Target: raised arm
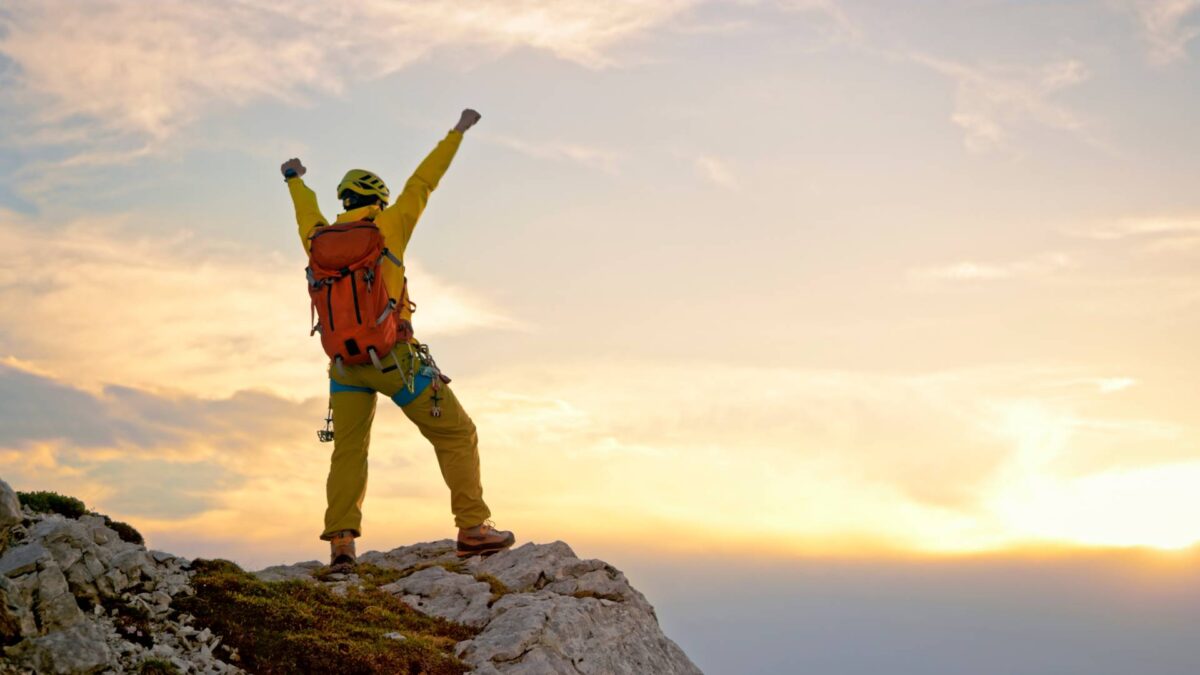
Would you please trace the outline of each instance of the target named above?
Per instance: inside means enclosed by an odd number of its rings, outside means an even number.
[[[298,158],[293,158],[281,165],[281,171],[287,184],[294,206],[299,235],[306,254],[309,248],[309,237],[316,227],[327,225],[327,221],[320,211],[315,193],[303,183],[302,176],[306,173],[306,169]]]
[[[422,162],[406,183],[402,191],[393,204],[383,211],[376,220],[388,238],[390,247],[401,256],[428,201],[429,195],[438,185],[454,157],[466,131],[479,121],[482,115],[471,109],[466,109],[462,113],[457,124]]]

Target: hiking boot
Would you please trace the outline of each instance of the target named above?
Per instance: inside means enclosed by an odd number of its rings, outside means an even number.
[[[352,572],[356,566],[355,536],[352,530],[343,530],[332,534],[330,539],[331,551],[331,558],[330,569],[335,572],[346,573]]]
[[[486,521],[480,525],[469,528],[460,528],[457,540],[457,557],[463,558],[475,555],[487,556],[511,547],[516,541],[513,532],[496,530],[492,521]]]

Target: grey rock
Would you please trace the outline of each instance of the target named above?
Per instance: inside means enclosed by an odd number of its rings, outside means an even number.
[[[84,550],[68,541],[56,540],[56,541],[47,541],[46,546],[58,565],[63,569],[68,569],[81,560],[84,554]]]
[[[636,604],[644,610],[653,613],[653,608],[641,593],[635,590],[620,571],[603,561],[594,559],[580,560],[565,542],[558,541],[539,545],[530,543],[486,558],[471,558],[470,570],[492,575],[504,583],[511,591],[527,592],[545,589],[564,595],[597,597]]]
[[[397,548],[387,552],[369,552],[359,556],[359,562],[374,564],[385,569],[410,569],[418,565],[442,562],[453,562],[457,560],[455,553],[455,541],[448,539],[432,542],[426,542]]]
[[[23,637],[36,636],[39,632],[33,609],[35,593],[37,585],[37,575],[35,573],[11,580],[5,577],[0,576],[0,585],[5,596],[4,602],[8,608],[8,614],[17,621],[17,633]]]
[[[107,526],[102,517],[89,514],[80,518],[78,522],[87,529],[93,542],[99,546],[105,546],[120,540],[118,533]]]
[[[19,524],[25,518],[17,495],[6,482],[0,479],[0,535],[5,535],[12,526]],[[4,538],[0,536],[0,541]]]
[[[91,534],[87,527],[77,520],[69,519],[57,514],[50,514],[33,526],[29,532],[30,538],[49,543],[67,541],[77,548],[84,549],[91,548],[94,544]]]
[[[136,584],[143,578],[153,578],[157,573],[156,564],[143,547],[132,544],[126,544],[111,557],[110,565],[119,570],[126,576],[130,584]]]
[[[700,673],[678,646],[664,635],[651,614],[634,604],[593,598],[576,598],[543,591],[507,595],[494,605],[495,616],[478,636],[456,646],[456,653],[479,673],[494,673],[530,675],[550,675],[558,673],[582,673],[588,675],[640,675],[647,673],[666,675],[696,675]]]
[[[98,604],[101,598],[100,592],[96,582],[97,576],[103,573],[103,568],[94,557],[87,553],[67,569],[65,574],[72,593],[77,597],[85,599],[93,604]]]
[[[69,588],[67,580],[56,563],[50,561],[37,574],[35,609],[42,630],[48,632],[72,626],[84,620],[84,616]]]
[[[28,602],[24,597],[24,590],[15,582],[4,576],[0,576],[0,644],[14,642],[21,638],[36,633],[36,624],[32,617],[26,617]]]
[[[54,632],[44,636],[27,639],[15,646],[6,649],[6,655],[23,667],[31,669],[40,675],[84,675],[101,671],[108,667],[112,654],[106,642],[105,633],[97,625],[87,622],[82,622],[65,630]]]
[[[489,584],[477,580],[471,576],[450,572],[438,565],[414,573],[395,582],[379,587],[384,591],[397,596],[404,602],[418,611],[476,627],[485,626],[490,618],[489,604],[491,597],[491,588]]]
[[[49,551],[39,543],[33,542],[11,548],[0,557],[0,575],[14,578],[35,571],[39,565],[53,560]]]
[[[273,566],[253,573],[258,579],[265,581],[280,581],[296,579],[314,581],[313,574],[325,566],[321,562],[314,560],[291,565],[283,565]]]

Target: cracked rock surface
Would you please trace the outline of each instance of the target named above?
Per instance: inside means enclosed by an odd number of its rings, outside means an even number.
[[[457,644],[455,653],[473,668],[474,675],[550,675],[562,673],[592,675],[693,675],[701,672],[678,646],[663,634],[653,609],[644,596],[630,585],[623,573],[603,561],[579,559],[566,543],[528,544],[485,558],[456,559],[452,539],[363,554],[359,560],[402,575],[398,580],[379,587],[419,611],[482,629],[476,637]],[[264,580],[310,578],[320,564],[304,563],[298,565],[274,567],[256,573]],[[360,583],[355,574],[326,577],[326,582],[336,589]]]
[[[147,551],[144,546],[125,542],[97,516],[87,515],[74,519],[22,510],[12,489],[0,479],[0,675],[69,675],[103,673],[136,673],[147,660],[171,663],[179,673],[221,674],[243,672],[214,655],[220,639],[191,625],[192,618],[170,610],[173,597],[191,594],[189,561],[165,553]]]

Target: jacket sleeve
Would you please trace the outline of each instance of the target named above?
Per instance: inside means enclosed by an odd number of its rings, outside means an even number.
[[[460,131],[452,130],[447,135],[421,163],[407,182],[398,198],[375,219],[387,239],[389,248],[398,255],[403,255],[417,222],[425,208],[429,195],[437,186],[449,167],[461,143],[463,135]]]
[[[327,221],[320,211],[315,193],[305,184],[300,177],[287,179],[287,184],[294,206],[299,235],[306,254],[309,249],[309,237],[316,227],[328,225]]]

